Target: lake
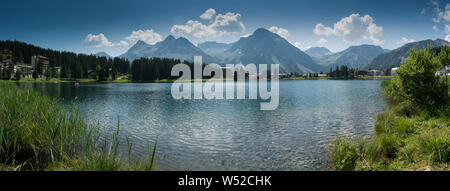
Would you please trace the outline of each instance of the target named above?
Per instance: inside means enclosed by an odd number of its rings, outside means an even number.
[[[82,83],[77,88],[71,83],[19,83],[21,88],[32,88],[52,97],[61,99],[64,104],[75,103],[79,108],[81,114],[90,123],[98,123],[103,127],[115,129],[120,118],[121,136],[128,136],[133,144],[133,149],[138,158],[147,156],[147,143],[153,146],[156,139],[158,142],[156,160],[157,170],[330,170],[330,164],[328,151],[330,142],[335,138],[345,136],[350,137],[373,136],[376,115],[387,106],[381,95],[380,80],[300,80],[298,81],[280,81],[280,101],[278,109],[271,111],[263,111],[259,110],[261,100],[174,100],[171,95],[171,83]]]

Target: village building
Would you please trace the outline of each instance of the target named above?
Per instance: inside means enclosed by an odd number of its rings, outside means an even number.
[[[396,72],[399,68],[400,67],[395,67],[391,69],[391,76],[396,76],[397,74],[397,72]]]
[[[12,51],[5,49],[3,50],[2,50],[1,54],[0,67],[2,70],[7,69],[9,69],[11,73],[14,73],[16,70],[16,68],[12,58],[13,58],[12,53]]]
[[[384,72],[379,70],[368,70],[367,73],[368,76],[380,76],[384,75]]]
[[[325,73],[321,74],[319,74],[318,77],[327,77],[329,76]]]
[[[444,68],[436,72],[436,75],[450,75],[450,66],[445,66]]]
[[[46,57],[38,55],[36,55],[31,57],[31,65],[34,72],[35,70],[39,71],[39,77],[42,77],[43,73],[44,75],[49,66],[49,59]]]

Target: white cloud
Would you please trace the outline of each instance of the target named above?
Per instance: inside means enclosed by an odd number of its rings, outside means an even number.
[[[433,26],[432,29],[436,32],[438,32],[438,30],[437,26]]]
[[[450,3],[448,3],[447,5],[446,3],[445,12],[443,14],[443,19],[447,21],[448,22],[450,22]]]
[[[431,3],[433,7],[432,9],[435,14],[435,15],[432,19],[433,22],[438,23],[442,23],[444,26],[444,30],[446,34],[445,39],[445,40],[449,41],[450,37],[450,3],[446,3],[445,7],[443,10],[440,6],[439,2],[436,0],[431,0],[430,4]],[[433,26],[433,30],[436,32],[438,32],[438,30],[437,26]]]
[[[110,42],[107,38],[103,33],[100,33],[96,35],[94,34],[88,34],[85,39],[84,42],[84,46],[89,47],[93,47],[97,48],[104,47],[110,47],[114,46],[114,43]]]
[[[241,15],[238,13],[233,13],[229,12],[224,15],[220,14],[217,15],[214,22],[210,25],[211,27],[220,33],[228,34],[229,33],[237,33],[244,32],[245,28],[244,24],[240,21]]]
[[[313,31],[315,35],[319,35],[330,36],[331,35],[343,37],[343,41],[351,43],[366,40],[371,40],[375,44],[379,44],[383,43],[383,28],[375,24],[373,18],[368,15],[361,16],[358,14],[351,14],[350,16],[342,18],[339,22],[335,23],[333,27],[327,27],[320,23],[316,25]]]
[[[413,39],[409,39],[405,37],[402,37],[401,40],[400,40],[395,43],[400,44],[405,44],[413,42],[415,42],[415,40]]]
[[[305,50],[309,49],[310,48],[312,47],[310,46],[306,46],[304,47],[301,43],[297,42],[296,43],[295,41],[293,45],[299,49],[304,51]]]
[[[327,36],[335,34],[334,30],[333,29],[329,27],[325,27],[323,24],[319,23],[320,24],[317,24],[314,30],[313,29],[314,34],[319,35],[323,35]]]
[[[184,36],[191,36],[196,38],[200,38],[218,35],[218,32],[213,29],[212,28],[202,24],[202,23],[198,21],[188,20],[185,25],[174,25],[171,29],[171,33],[175,35]]]
[[[436,14],[436,15],[432,20],[436,23],[440,23],[442,19],[443,20],[447,22],[450,22],[450,3],[447,3],[444,10],[441,9],[439,3],[436,1],[431,1],[431,2],[434,6],[434,8],[433,9]]]
[[[200,17],[202,19],[207,20],[211,20],[216,13],[215,9],[210,8],[204,12]]]
[[[289,31],[287,29],[275,26],[273,26],[269,28],[269,32],[270,31],[277,34],[282,37],[286,39],[290,36]]]
[[[135,43],[139,40],[141,40],[149,44],[154,44],[160,41],[162,41],[162,39],[161,35],[155,32],[151,29],[149,30],[142,30],[132,31],[132,33],[128,36],[121,40],[117,43],[110,42],[106,36],[102,33],[96,34],[88,34],[84,41],[84,46],[89,47],[93,47],[97,48],[104,47],[125,46],[128,46]]]
[[[317,43],[322,44],[328,43],[327,42],[327,40],[323,38],[320,38],[317,42]]]
[[[245,32],[245,27],[241,20],[241,15],[238,13],[233,13],[229,12],[225,14],[218,14],[214,17],[213,21],[208,24],[203,24],[202,22],[198,21],[191,20],[187,21],[184,25],[174,25],[171,29],[171,33],[175,35],[180,36],[199,38],[204,38],[219,37],[224,35],[235,34],[239,34]]]
[[[162,41],[162,36],[154,31],[155,30],[152,29],[148,30],[142,30],[132,31],[132,32],[129,36],[125,37],[126,40],[132,44],[136,43],[139,40],[141,40],[147,43],[152,45],[158,42]],[[124,41],[123,41],[123,42],[127,43]]]

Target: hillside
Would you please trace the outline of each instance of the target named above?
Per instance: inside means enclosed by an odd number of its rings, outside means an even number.
[[[326,66],[329,68],[332,67],[345,65],[351,68],[364,68],[368,64],[377,56],[385,52],[380,46],[368,45],[361,45],[359,46],[352,46],[340,52],[328,55],[318,56],[313,57],[316,62],[321,65]]]
[[[395,67],[399,67],[404,61],[407,57],[410,49],[415,48],[420,49],[424,49],[430,44],[434,47],[439,47],[445,45],[449,46],[450,44],[450,43],[444,40],[440,39],[433,40],[429,39],[427,40],[419,41],[406,44],[398,48],[385,53],[381,54],[372,60],[373,61],[364,68],[371,69],[379,69],[377,70],[389,69]]]

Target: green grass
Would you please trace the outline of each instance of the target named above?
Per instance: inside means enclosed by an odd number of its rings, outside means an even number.
[[[362,77],[358,77],[358,79],[381,79],[385,80],[387,79],[391,79],[395,76],[366,76]]]
[[[100,139],[100,127],[88,125],[85,122],[79,115],[78,110],[74,107],[66,108],[56,100],[44,96],[37,92],[21,90],[15,84],[8,82],[0,81],[0,170],[151,170],[153,167],[153,159],[155,155],[156,143],[151,156],[145,160],[136,164],[129,153],[128,159],[117,152],[118,146],[120,141],[119,130],[119,125],[108,139]],[[131,145],[127,138],[127,145]],[[128,147],[130,153],[132,147]]]
[[[375,136],[371,138],[356,139],[340,138],[336,140],[332,143],[330,151],[333,164],[335,170],[438,170],[442,170],[446,171],[450,170],[450,121],[449,108],[445,111],[441,111],[440,115],[431,117],[425,112],[420,111],[409,102],[406,101],[402,102],[394,102],[389,105],[388,109],[378,114],[375,129]],[[390,81],[384,81],[381,85],[389,87]]]

